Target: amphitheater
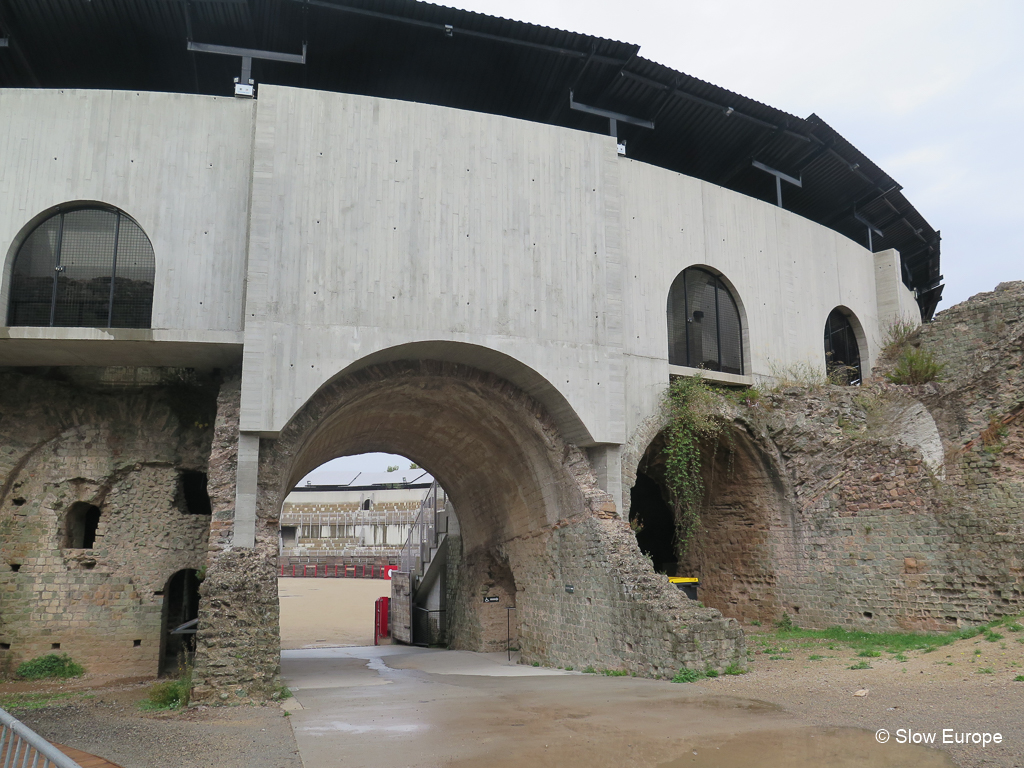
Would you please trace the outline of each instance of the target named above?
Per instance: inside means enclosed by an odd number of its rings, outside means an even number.
[[[449,589],[449,643],[480,650],[502,644],[511,605],[524,661],[613,667],[657,677],[686,664],[721,667],[744,659],[743,620],[772,620],[789,611],[809,625],[948,627],[1021,606],[1019,555],[978,575],[970,557],[942,558],[980,531],[944,518],[963,474],[952,449],[1015,410],[1009,382],[953,414],[948,396],[889,388],[874,412],[856,394],[880,363],[886,331],[896,320],[927,333],[942,292],[939,237],[888,175],[816,115],[799,118],[642,58],[634,45],[405,0],[218,3],[92,2],[72,20],[37,4],[14,3],[0,49],[0,249],[6,326],[0,329],[0,542],[0,655],[20,660],[59,648],[94,668],[153,673],[167,655],[166,626],[184,610],[181,579],[199,578],[196,697],[257,700],[275,688],[279,663],[276,578],[281,504],[301,477],[333,457],[376,451],[404,454],[438,479],[458,512],[459,534],[448,543],[459,569]],[[696,376],[723,388],[781,385],[794,370],[819,378],[838,367],[847,385],[804,400],[782,388],[765,420],[739,406],[729,417],[736,444],[728,482],[710,483],[703,538],[692,563],[706,586],[706,607],[687,600],[652,568],[629,525],[631,497],[663,501],[663,397],[672,377]],[[992,518],[990,534],[1011,550],[1022,534]],[[1012,518],[1020,497],[1003,490],[990,501]],[[1007,328],[1017,328],[1012,302],[997,303]],[[952,361],[982,348],[947,350]],[[723,460],[709,449],[708,473]]]

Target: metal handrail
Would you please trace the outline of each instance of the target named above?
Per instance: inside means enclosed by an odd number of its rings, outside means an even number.
[[[81,768],[80,765],[4,710],[0,708],[0,767],[9,768]]]
[[[427,551],[437,543],[435,535],[438,514],[447,505],[447,497],[443,488],[435,480],[424,497],[419,512],[411,526],[408,538],[399,558],[399,572],[414,574],[414,578],[419,576],[423,561],[427,559]]]

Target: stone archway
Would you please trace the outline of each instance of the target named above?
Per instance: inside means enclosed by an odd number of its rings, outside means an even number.
[[[199,699],[215,693],[228,699],[265,695],[275,682],[279,655],[276,647],[277,615],[275,566],[279,509],[292,485],[310,470],[335,456],[379,451],[404,455],[432,473],[447,491],[458,514],[462,539],[457,598],[451,627],[454,646],[489,651],[497,639],[504,648],[507,598],[514,600],[519,644],[524,661],[633,671],[639,674],[672,676],[683,663],[722,667],[745,658],[742,630],[715,611],[696,607],[654,574],[608,495],[599,488],[585,452],[563,440],[553,420],[533,398],[499,376],[456,363],[423,360],[385,362],[340,376],[325,385],[295,415],[276,440],[262,439],[260,448],[255,549],[223,551],[212,558],[206,581],[196,673]],[[244,616],[246,641],[228,632],[233,617]],[[483,603],[483,592],[501,595],[499,603]],[[499,622],[486,612],[499,610]]]
[[[680,543],[672,529],[669,533],[675,558],[651,551],[666,574],[700,578],[699,601],[737,620],[770,622],[778,618],[781,608],[776,568],[777,544],[792,506],[792,497],[771,446],[757,436],[756,430],[739,421],[730,421],[716,441],[701,444],[702,471],[705,493],[696,537],[687,545]],[[647,420],[629,442],[623,461],[623,486],[634,490],[629,496],[646,504],[645,509],[631,509],[627,512],[635,527],[638,521],[659,523],[655,515],[671,515],[670,526],[675,522],[664,480],[663,433],[668,421],[662,413]],[[664,498],[664,510],[653,508]],[[642,531],[637,534],[643,546]]]

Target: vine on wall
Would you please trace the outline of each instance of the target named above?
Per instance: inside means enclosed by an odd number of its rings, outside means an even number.
[[[666,394],[665,403],[671,420],[664,431],[666,442],[663,454],[665,458],[665,482],[673,501],[676,521],[679,555],[684,554],[695,538],[699,528],[700,510],[705,490],[701,467],[700,442],[711,438],[716,444],[725,424],[717,412],[718,399],[716,394],[699,375],[692,377],[673,379]]]

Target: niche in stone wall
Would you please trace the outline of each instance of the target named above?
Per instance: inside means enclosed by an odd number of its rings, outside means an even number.
[[[771,459],[763,453],[741,426],[735,425],[726,433],[700,447],[705,496],[700,509],[700,523],[690,541],[681,542],[676,512],[665,479],[665,435],[659,434],[649,445],[638,466],[636,480],[630,491],[630,522],[642,552],[651,559],[655,571],[670,576],[699,578],[698,600],[734,619],[770,621],[777,618],[776,578],[770,543],[771,526],[786,503],[784,487]]]
[[[212,506],[208,491],[208,478],[206,473],[192,470],[183,470],[180,475],[178,494],[176,505],[180,510],[188,514],[203,515],[212,515]]]
[[[69,509],[65,517],[62,541],[62,549],[92,549],[95,543],[101,514],[99,507],[85,502],[75,502]]]

